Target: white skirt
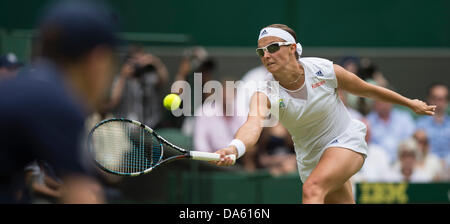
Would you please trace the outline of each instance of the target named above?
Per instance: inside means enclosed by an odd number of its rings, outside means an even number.
[[[299,174],[302,182],[304,183],[318,163],[322,155],[325,150],[331,147],[337,147],[349,149],[356,152],[362,154],[366,159],[367,155],[367,150],[368,146],[365,140],[366,132],[366,125],[360,121],[355,119],[352,119],[351,123],[345,132],[344,132],[332,140],[325,147],[314,149],[304,149],[295,144],[295,149],[297,157],[297,161]],[[309,152],[305,154],[305,150],[308,150]]]

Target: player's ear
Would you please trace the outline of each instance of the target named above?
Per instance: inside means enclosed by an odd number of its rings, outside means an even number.
[[[295,55],[296,51],[297,51],[297,45],[295,44],[291,44],[289,47],[291,52]]]

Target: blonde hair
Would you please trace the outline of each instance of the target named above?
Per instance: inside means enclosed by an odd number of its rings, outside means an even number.
[[[413,153],[416,159],[420,159],[421,155],[421,150],[420,152],[419,146],[417,142],[414,138],[410,138],[403,140],[398,146],[398,158],[400,158],[401,154],[405,152],[408,152]]]

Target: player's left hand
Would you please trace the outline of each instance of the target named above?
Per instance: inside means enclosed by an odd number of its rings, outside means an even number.
[[[436,106],[434,105],[428,105],[424,102],[420,100],[416,99],[412,100],[411,99],[410,107],[416,114],[423,115],[428,115],[432,116],[435,114],[435,110]]]

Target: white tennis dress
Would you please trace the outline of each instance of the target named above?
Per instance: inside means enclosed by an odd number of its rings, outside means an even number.
[[[294,143],[299,173],[302,182],[305,182],[307,178],[316,166],[323,152],[330,147],[340,147],[349,149],[362,154],[366,157],[367,153],[367,145],[365,141],[366,128],[365,124],[357,120],[351,119],[350,115],[345,106],[340,99],[337,93],[337,81],[332,62],[326,59],[309,57],[311,58],[301,58],[299,61],[304,68],[305,76],[305,83],[300,89],[293,91],[288,90],[278,85],[272,85],[274,82],[268,82],[263,88],[259,88],[258,91],[265,93],[268,97],[271,103],[271,112],[291,134]],[[273,75],[269,73],[265,81],[274,81]],[[278,108],[278,114],[274,109]]]

